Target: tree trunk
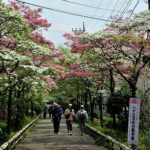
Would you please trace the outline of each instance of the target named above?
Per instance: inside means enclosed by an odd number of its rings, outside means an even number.
[[[133,98],[136,97],[136,86],[133,85],[129,87],[131,87],[132,96]]]
[[[31,116],[33,119],[34,113],[33,102],[31,100]]]
[[[79,89],[77,85],[76,93],[77,91],[76,96],[76,98],[77,110],[80,108],[79,99]]]
[[[15,130],[19,130],[17,129],[21,128],[21,117],[20,116],[22,115],[20,115],[22,112],[20,110],[22,106],[20,105],[21,101],[21,91],[19,90],[17,90],[17,102],[16,107],[17,109],[15,121],[15,128],[14,126]]]
[[[26,114],[28,117],[29,113],[29,103],[27,99],[26,106]]]
[[[111,69],[109,70],[110,76],[110,92],[112,96],[114,94],[115,84],[114,78],[113,75],[113,70]]]
[[[7,107],[8,105],[7,111],[7,115],[8,113],[7,118],[7,133],[10,133],[11,125],[12,109],[12,89],[9,89],[8,94],[8,100]]]
[[[91,109],[91,121],[94,121],[94,103],[92,102],[90,103]]]
[[[113,128],[116,128],[116,118],[115,114],[112,114],[113,122]]]
[[[109,71],[110,75],[110,91],[111,95],[109,96],[113,97],[114,93],[115,85],[115,83],[113,75],[113,71],[112,67]],[[114,113],[112,114],[113,122],[113,126],[115,129],[116,125],[116,117]]]
[[[91,116],[91,121],[94,121],[94,104],[95,100],[94,98],[92,102],[92,100],[91,91],[88,89],[89,98],[90,102]]]
[[[103,112],[102,103],[103,105],[102,100],[102,94],[97,98],[99,98],[98,102],[99,100],[99,104],[100,116],[100,123],[103,128]]]
[[[88,112],[90,110],[88,110],[87,97],[88,93],[86,89],[84,95],[85,108]]]

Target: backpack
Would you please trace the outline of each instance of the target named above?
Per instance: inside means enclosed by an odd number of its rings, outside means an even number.
[[[58,107],[57,109],[57,113],[60,115],[64,114],[63,113],[63,111],[62,107]]]
[[[84,113],[85,112],[80,112],[79,116],[79,120],[85,120],[86,118],[86,117]]]

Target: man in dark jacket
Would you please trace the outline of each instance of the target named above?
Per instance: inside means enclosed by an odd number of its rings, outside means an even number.
[[[63,111],[61,107],[60,108],[60,104],[59,106],[58,104],[54,102],[52,109],[52,120],[54,129],[54,133],[57,134],[58,134],[60,125],[61,117],[61,116],[63,113]]]

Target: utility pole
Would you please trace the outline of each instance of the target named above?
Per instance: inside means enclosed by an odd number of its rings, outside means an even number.
[[[148,10],[150,10],[150,0],[144,0],[145,3],[148,3]]]
[[[143,61],[144,63],[148,63],[150,69],[150,56],[145,56],[144,58],[143,56]],[[147,32],[147,39],[149,39],[150,37],[150,29],[148,27]],[[150,0],[147,1],[148,5],[148,10],[150,10]]]
[[[150,10],[150,0],[148,0],[148,10]]]
[[[145,61],[148,61],[149,65],[149,69],[150,67],[150,56],[147,56],[145,59]],[[148,0],[148,10],[150,10],[150,0]],[[150,28],[148,31],[148,39],[150,36],[149,37],[150,30]]]
[[[75,31],[72,27],[72,33],[73,31],[76,36],[78,33],[84,33],[85,31],[85,26],[83,21],[83,26],[81,30],[81,28],[77,29],[76,27]]]
[[[150,66],[150,56],[143,56],[143,63],[145,64],[149,63]],[[137,150],[138,149],[137,145],[133,144],[131,144],[131,146],[132,150]],[[148,27],[146,33],[147,31],[147,39],[149,39],[150,37],[149,32],[150,34],[150,29]],[[150,12],[150,0],[145,0],[146,3],[148,3],[148,9]]]

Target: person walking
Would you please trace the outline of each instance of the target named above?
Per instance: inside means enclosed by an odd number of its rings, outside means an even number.
[[[59,106],[58,104],[54,102],[52,108],[52,120],[54,129],[54,133],[57,134],[58,134],[60,125],[61,117],[61,116],[63,113],[63,111],[61,107],[60,108],[60,104]]]
[[[75,115],[74,110],[72,107],[72,104],[69,104],[67,109],[66,109],[64,114],[66,119],[66,123],[69,136],[70,135],[72,135],[72,130],[73,128],[72,127],[74,115]]]
[[[84,132],[84,129],[85,123],[88,119],[88,115],[86,110],[84,110],[84,105],[81,105],[80,108],[81,109],[77,111],[76,117],[79,123],[81,135],[83,136]]]

